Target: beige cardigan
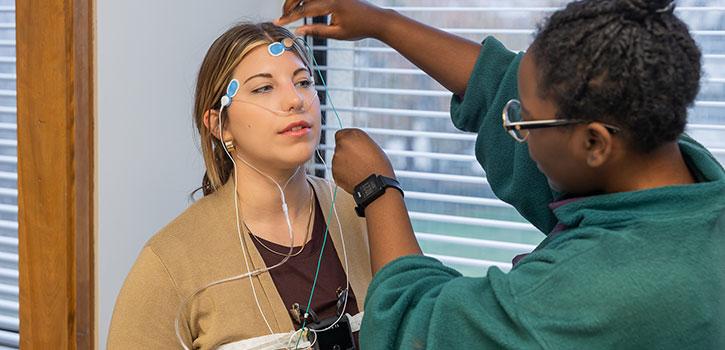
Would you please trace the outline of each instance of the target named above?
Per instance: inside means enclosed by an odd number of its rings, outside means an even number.
[[[209,283],[246,272],[235,223],[233,183],[230,181],[216,192],[197,201],[148,241],[128,275],[117,299],[108,336],[108,349],[181,349],[175,333],[174,322],[181,302],[199,288]],[[212,349],[224,344],[268,334],[268,329],[253,298],[249,277],[208,288],[200,293],[188,303],[187,310],[180,321],[181,334],[187,345],[197,349]],[[359,311],[363,309],[367,288],[371,278],[369,250],[365,222],[355,215],[353,198],[343,190],[338,189],[336,206],[343,231],[348,258],[350,283],[357,298]],[[281,333],[293,330],[293,323],[268,272],[252,278],[261,307],[274,331]],[[330,224],[330,235],[344,269],[343,251],[339,226],[335,218],[327,220],[331,201],[331,193],[326,180],[309,176],[326,219]],[[242,233],[255,270],[264,266],[263,260],[246,233]]]

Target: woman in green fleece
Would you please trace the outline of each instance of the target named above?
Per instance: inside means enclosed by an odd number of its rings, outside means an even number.
[[[494,266],[484,278],[469,278],[422,254],[414,237],[401,194],[389,190],[366,208],[372,267],[376,274],[368,290],[361,339],[362,349],[534,349],[725,349],[725,171],[706,149],[683,133],[688,109],[698,92],[702,57],[685,24],[673,14],[674,4],[667,0],[587,0],[574,2],[551,16],[538,32],[527,53],[512,53],[491,36],[478,45],[358,0],[310,0],[303,2],[288,0],[280,25],[305,16],[332,15],[330,25],[300,26],[298,33],[345,39],[374,37],[392,46],[454,93],[451,109],[453,123],[462,130],[478,133],[476,154],[494,191],[548,236],[532,253],[519,260],[507,275]],[[359,130],[338,131],[333,170],[337,182],[349,192],[371,173],[395,176],[389,162],[378,146]],[[373,17],[377,27],[368,26]]]

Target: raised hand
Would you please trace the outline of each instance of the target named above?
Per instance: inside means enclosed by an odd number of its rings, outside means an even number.
[[[370,4],[366,1],[356,0],[286,0],[283,6],[283,16],[274,22],[278,25],[285,25],[305,17],[326,16],[331,14],[329,24],[311,24],[299,27],[296,31],[296,35],[309,35],[344,40],[357,40],[369,37],[378,38],[383,27],[382,22],[394,12]]]

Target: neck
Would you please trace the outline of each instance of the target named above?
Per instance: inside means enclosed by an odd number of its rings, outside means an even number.
[[[312,189],[306,180],[306,176],[301,164],[299,168],[285,169],[267,167],[248,159],[242,160],[236,156],[237,194],[240,199],[240,204],[245,221],[264,222],[284,222],[285,218],[282,208],[282,199],[280,188],[284,190],[284,196],[288,207],[290,218],[294,219],[302,214],[306,215],[309,207],[310,198]]]
[[[645,190],[660,187],[695,183],[695,179],[688,168],[677,143],[673,141],[647,154],[638,154],[630,155],[607,176],[608,182],[604,190],[609,193]]]

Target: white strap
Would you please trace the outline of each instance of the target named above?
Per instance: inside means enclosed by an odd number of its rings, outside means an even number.
[[[351,315],[347,314],[348,319],[349,319],[351,330],[353,332],[358,332],[360,329],[364,313],[365,312],[361,312],[353,316],[349,316]]]
[[[224,344],[217,349],[221,350],[270,350],[287,349],[291,338],[294,332],[289,332],[287,333],[279,333],[247,339],[232,343]],[[310,342],[305,339],[299,341],[298,349],[306,349],[311,346]],[[296,339],[291,345],[293,348],[296,343]]]

